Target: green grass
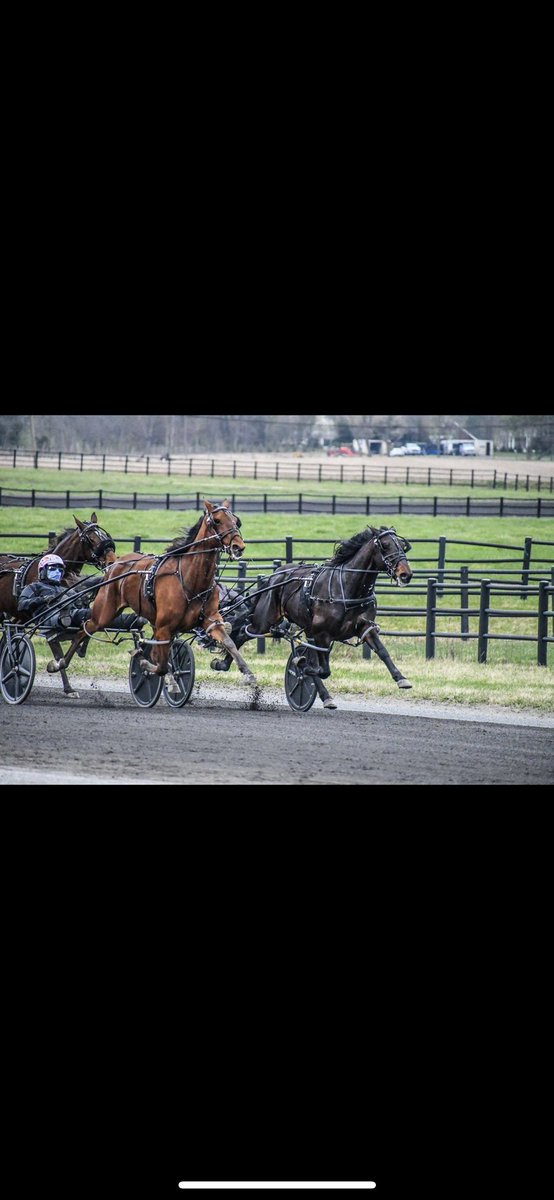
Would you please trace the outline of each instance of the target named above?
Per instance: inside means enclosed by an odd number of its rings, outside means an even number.
[[[248,476],[218,475],[214,477],[206,476],[127,474],[120,472],[77,471],[23,468],[0,468],[0,487],[10,490],[32,490],[54,492],[70,490],[83,495],[97,492],[101,489],[107,493],[154,495],[194,495],[198,492],[209,499],[219,499],[237,493],[252,495],[295,496],[301,493],[306,496],[319,494],[327,496],[356,497],[370,495],[372,499],[381,496],[405,495],[413,498],[437,495],[446,498],[464,497],[469,494],[473,498],[497,498],[501,495],[531,497],[550,495],[549,486],[545,481],[554,475],[554,464],[546,464],[547,468],[541,478],[541,489],[537,489],[537,481],[530,477],[528,490],[520,485],[516,491],[513,481],[505,490],[503,483],[503,475],[499,476],[496,489],[489,487],[461,485],[450,486],[443,473],[437,474],[429,487],[425,481],[406,485],[405,480],[392,479],[386,484],[368,480],[365,484],[348,480],[285,480],[264,479],[254,480]]]

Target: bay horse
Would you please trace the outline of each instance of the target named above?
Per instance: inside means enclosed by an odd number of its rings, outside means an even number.
[[[109,626],[114,617],[127,607],[147,618],[153,628],[151,659],[142,656],[138,662],[143,670],[168,677],[168,692],[180,693],[179,686],[168,666],[171,644],[176,635],[200,625],[226,650],[250,683],[255,683],[255,677],[229,637],[231,626],[223,620],[219,607],[219,591],[216,585],[216,574],[219,558],[224,549],[233,561],[242,556],[246,544],[239,531],[240,521],[232,512],[228,498],[219,504],[204,500],[204,513],[187,533],[174,539],[161,556],[130,553],[117,557],[108,567],[104,581],[92,602],[92,613],[62,659],[57,664],[49,663],[49,671],[65,668],[84,639]],[[144,655],[145,651],[139,647],[135,653]]]
[[[79,583],[82,566],[87,562],[102,570],[115,556],[115,545],[109,533],[99,525],[96,512],[92,513],[89,521],[82,521],[74,515],[75,528],[69,527],[52,539],[47,551],[42,550],[39,554],[32,557],[14,554],[0,555],[0,622],[7,618],[17,620],[19,596],[24,587],[38,579],[38,566],[43,554],[56,551],[68,568],[62,586],[73,587]],[[46,638],[56,664],[62,660],[62,645],[54,634]],[[78,695],[71,687],[62,664],[54,669],[60,670],[65,696],[71,698]]]
[[[333,641],[346,641],[355,635],[374,649],[400,688],[411,688],[410,684],[395,664],[378,636],[379,628],[375,621],[377,606],[375,584],[378,574],[384,570],[399,587],[407,586],[412,578],[412,571],[406,555],[412,546],[392,528],[369,526],[360,533],[336,543],[334,556],[322,565],[301,564],[278,569],[248,597],[240,595],[236,618],[231,607],[226,615],[232,622],[231,634],[238,648],[250,637],[286,631],[279,623],[284,618],[304,631],[311,643],[306,652],[304,674],[312,675],[320,698],[327,709],[337,707],[322,681],[330,676],[329,654]],[[232,660],[227,655],[210,663],[213,670],[228,670]],[[245,622],[244,604],[251,610]]]
[[[47,549],[32,557],[13,554],[0,555],[0,619],[17,617],[19,595],[23,587],[36,581],[38,577],[38,565],[44,554],[55,551],[72,570],[67,572],[63,582],[68,587],[73,586],[78,582],[83,564],[90,563],[102,570],[115,555],[115,545],[109,533],[98,525],[96,512],[92,512],[90,521],[81,521],[74,515],[76,528],[70,527],[53,539]]]

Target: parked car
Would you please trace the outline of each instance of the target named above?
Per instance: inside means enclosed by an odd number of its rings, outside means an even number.
[[[462,442],[459,447],[459,454],[465,456],[476,456],[476,451],[475,444],[472,442]]]
[[[405,448],[406,454],[411,455],[421,455],[423,452],[420,443],[411,443],[407,442],[409,443],[405,443]]]
[[[327,456],[339,456],[343,457],[356,456],[356,452],[351,448],[347,446],[342,446],[338,447],[330,447],[327,451]]]
[[[392,448],[389,452],[389,457],[398,456],[406,456],[407,451],[405,446],[398,446]]]

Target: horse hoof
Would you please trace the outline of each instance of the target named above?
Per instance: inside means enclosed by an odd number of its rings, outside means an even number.
[[[69,699],[76,699],[80,698],[78,691],[72,690],[70,691],[66,691],[64,692],[64,696]]]
[[[228,671],[230,664],[223,663],[221,660],[211,661],[210,665],[211,669],[217,671]]]
[[[151,673],[156,673],[156,666],[146,659],[142,658],[139,661],[139,666],[144,670],[142,671],[147,671]]]
[[[324,708],[329,709],[337,709],[337,705],[332,698],[330,698],[323,701]]]
[[[406,679],[402,679],[397,681],[397,684],[399,688],[412,688],[413,685]]]
[[[49,661],[47,664],[47,672],[51,674],[56,673],[61,669],[65,667],[65,661],[63,658],[58,661]]]
[[[232,631],[232,625],[230,622],[226,621],[223,624],[223,629],[225,633],[229,635]]]

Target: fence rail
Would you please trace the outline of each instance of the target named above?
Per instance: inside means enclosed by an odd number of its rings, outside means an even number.
[[[417,515],[477,517],[554,517],[554,497],[514,498],[503,495],[492,498],[478,498],[469,496],[461,498],[399,496],[395,497],[359,497],[312,495],[306,492],[288,496],[263,493],[258,495],[234,493],[230,498],[233,509],[240,508],[241,513],[323,513],[335,515],[362,514],[370,517],[372,512],[381,515]],[[50,491],[35,489],[10,489],[0,486],[0,506],[55,508],[95,507],[99,509],[172,510],[202,510],[203,502],[200,492],[147,494],[110,492],[104,489],[90,490],[87,494],[69,489]]]
[[[454,467],[442,462],[431,465],[416,463],[380,462],[370,458],[368,462],[355,461],[318,463],[309,460],[243,461],[236,459],[219,459],[209,456],[165,456],[68,453],[61,451],[35,452],[16,449],[0,449],[0,467],[112,472],[117,471],[126,474],[204,476],[234,478],[238,476],[256,479],[354,482],[369,483],[373,482],[434,485],[438,483],[453,486],[488,486],[505,490],[509,487],[529,491],[530,487],[552,493],[554,489],[554,477],[546,472],[536,478],[524,472],[501,472],[487,462],[487,471],[481,466]]]

